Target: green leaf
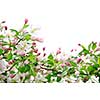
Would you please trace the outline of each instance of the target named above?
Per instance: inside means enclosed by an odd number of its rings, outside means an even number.
[[[75,69],[74,68],[70,68],[68,71],[68,75],[69,73],[70,75],[75,73]]]
[[[53,55],[51,53],[48,57],[48,59],[52,60],[53,59]]]
[[[35,70],[31,65],[30,67],[30,72],[29,70],[30,74],[30,75],[34,76],[38,75],[37,74]]]
[[[89,54],[89,51],[85,49],[83,51],[85,55]]]
[[[92,44],[91,42],[88,46],[88,50],[90,51]]]
[[[72,61],[71,61],[70,60],[71,65],[75,67],[78,65],[74,62]]]
[[[31,53],[30,52],[29,59],[32,63],[33,62],[37,60],[35,58],[37,57]]]
[[[2,39],[6,37],[4,35],[0,35],[0,39]]]
[[[57,76],[57,71],[54,71],[50,74],[55,77]]]
[[[25,40],[27,40],[27,41],[31,39],[31,35],[30,34],[26,34],[25,36]]]
[[[97,46],[96,43],[93,43],[92,48],[92,50],[96,49]]]
[[[91,73],[92,72],[96,69],[92,66],[88,66],[87,70]]]
[[[61,81],[61,77],[57,77],[57,82],[60,82]]]
[[[0,49],[0,55],[4,52],[2,51],[4,50]]]
[[[8,61],[12,59],[13,56],[11,52],[9,52],[7,56],[7,59]]]
[[[52,66],[50,67],[54,66],[54,61],[52,60],[48,60],[47,63],[50,65]]]
[[[19,33],[18,31],[14,29],[9,29],[12,31],[10,32],[15,32],[18,37]]]
[[[98,63],[100,67],[100,57],[98,57]]]
[[[51,74],[49,74],[45,77],[49,83],[50,81],[51,83],[51,76],[52,78]]]
[[[23,29],[29,27],[29,25],[28,24],[24,24]]]
[[[17,69],[22,73],[25,73],[29,71],[30,71],[30,66],[28,65],[24,65],[26,66],[22,66]]]

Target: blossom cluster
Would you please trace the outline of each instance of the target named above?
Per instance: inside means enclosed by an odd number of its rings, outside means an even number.
[[[79,47],[83,49],[76,55],[78,56],[72,55],[70,55],[70,56],[65,53],[63,53],[61,48],[57,48],[59,49],[54,53],[47,54],[46,51],[47,48],[45,47],[42,48],[42,51],[39,51],[38,44],[43,42],[43,39],[38,37],[34,36],[34,34],[37,29],[38,28],[30,28],[30,26],[28,20],[29,19],[25,19],[22,28],[18,30],[14,29],[7,29],[9,28],[5,25],[5,21],[2,21],[0,24],[0,82],[3,83],[50,83],[57,82],[62,83],[60,82],[73,83],[81,83],[79,82],[88,83],[99,83],[100,81],[100,43],[95,42],[93,41],[86,47],[81,44],[78,44]],[[71,52],[74,52],[72,48]]]

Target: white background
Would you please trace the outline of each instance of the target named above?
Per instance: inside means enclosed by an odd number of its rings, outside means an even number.
[[[12,84],[7,83],[9,84],[0,84],[0,100],[99,100],[100,96],[100,88],[99,84],[83,84],[85,83],[81,84],[63,84],[65,83],[61,84],[60,83],[58,84],[52,84],[54,83],[48,84],[30,84],[32,83],[28,84],[16,84],[16,83],[14,84],[10,83]]]
[[[36,27],[37,27],[41,28],[38,34],[39,36],[44,38],[44,43],[41,45],[47,47],[47,51],[50,52],[55,51],[58,47],[62,47],[62,50],[63,48],[65,52],[67,51],[68,53],[71,49],[75,48],[76,50],[78,42],[79,43],[82,43],[86,45],[88,45],[88,43],[94,40],[95,41],[99,41],[100,33],[100,0],[0,0],[0,21],[5,20],[7,21],[7,25],[11,28],[21,27],[25,18],[28,18],[30,22],[30,24],[32,24]]]
[[[99,41],[100,35],[100,0],[0,0],[0,21],[5,20],[7,21],[7,25],[11,28],[20,27],[23,23],[24,18],[28,18],[31,24],[32,24],[37,27],[41,28],[38,35],[41,37],[43,37],[45,41],[44,42],[43,46],[47,46],[48,52],[50,51],[50,52],[57,49],[58,47],[62,47],[64,50],[69,52],[71,48],[77,48],[77,44],[79,43],[88,44],[91,40]],[[38,84],[32,84],[28,86],[19,84],[16,87],[14,84],[8,85],[10,84],[0,84],[0,100],[17,100],[21,98],[23,100],[57,100],[55,99],[62,100],[68,100],[66,99],[73,100],[82,100],[80,99],[89,100],[94,100],[99,98],[99,89],[100,91],[99,85],[95,84],[85,84],[87,85],[82,84],[78,85],[74,84],[70,85],[64,84],[51,84],[40,85]]]

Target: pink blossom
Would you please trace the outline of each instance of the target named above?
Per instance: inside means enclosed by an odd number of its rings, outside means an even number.
[[[25,59],[24,64],[29,64],[29,62],[30,61],[26,60]]]
[[[4,57],[1,55],[0,58],[0,60]]]
[[[21,56],[25,56],[25,52],[24,51],[20,51],[17,53]]]
[[[61,67],[65,67],[65,64],[61,64]]]
[[[14,53],[16,53],[21,56],[25,56],[25,51],[17,50],[15,50]]]
[[[18,39],[17,38],[13,38],[15,39],[11,41],[11,44],[16,45],[18,41]]]
[[[100,51],[100,48],[97,48],[96,51]]]
[[[36,38],[35,40],[39,42],[43,42],[43,38]]]
[[[99,41],[99,45],[100,47],[100,43]]]
[[[5,67],[1,61],[0,63],[0,70],[4,68],[5,68]]]
[[[31,39],[31,40],[39,42],[43,42],[43,38],[40,38],[32,36]]]

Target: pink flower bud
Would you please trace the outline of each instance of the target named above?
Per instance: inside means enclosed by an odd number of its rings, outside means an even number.
[[[3,21],[0,23],[5,23],[7,21]]]
[[[46,55],[46,53],[44,53],[43,56],[44,58]]]
[[[43,51],[45,51],[45,47],[43,47]]]
[[[6,26],[4,26],[4,29],[7,30],[9,28]]]
[[[59,48],[56,53],[56,55],[61,54],[61,48]]]
[[[41,54],[42,53],[38,53],[37,56],[40,56]]]
[[[73,49],[70,51],[73,52]]]
[[[61,67],[65,67],[65,64],[61,64]]]
[[[26,25],[28,23],[28,19],[25,19],[24,22]]]
[[[36,45],[35,41],[34,43],[33,41],[32,46],[35,47]]]
[[[71,66],[70,62],[66,62],[64,63],[68,66]]]
[[[14,63],[14,60],[11,60],[7,63],[10,65]]]
[[[79,46],[81,46],[80,42],[78,45]]]
[[[38,49],[37,48],[33,50],[35,51],[33,52],[38,53]]]
[[[79,62],[83,59],[79,58],[77,59],[77,63],[81,63]]]
[[[8,51],[11,51],[13,49],[11,48],[7,48]]]
[[[13,78],[17,75],[14,74],[10,74],[10,78]]]

